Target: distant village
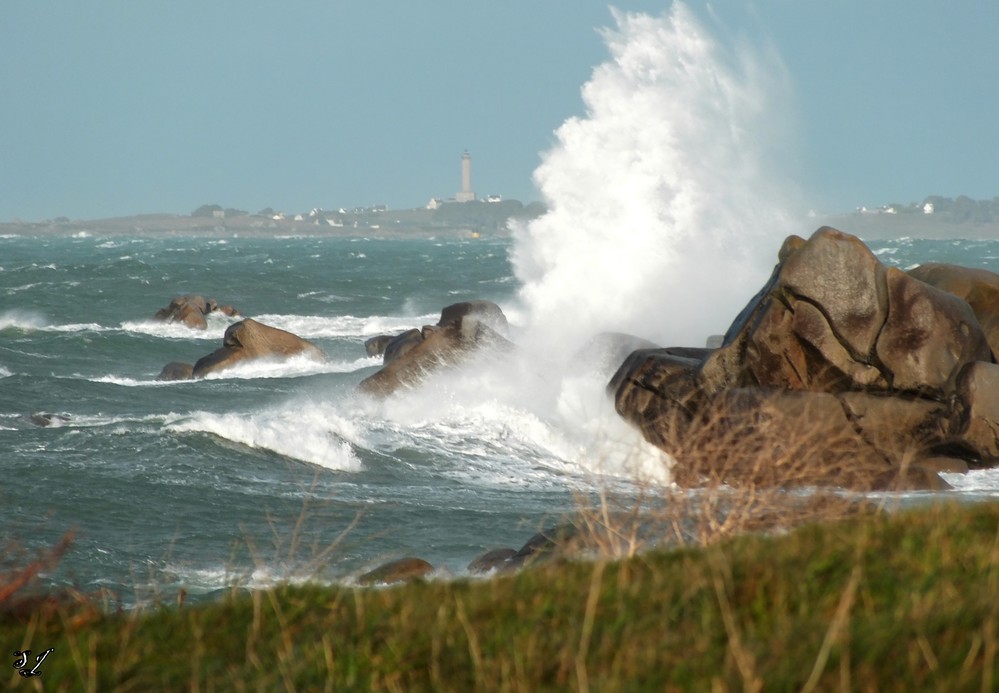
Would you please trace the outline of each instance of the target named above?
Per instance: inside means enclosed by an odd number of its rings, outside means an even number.
[[[854,211],[857,215],[934,215],[935,219],[952,223],[986,223],[999,222],[999,197],[995,197],[991,200],[975,200],[963,195],[955,199],[939,196],[929,196],[922,201],[905,204],[892,203],[875,208],[859,207]]]
[[[288,212],[268,207],[255,213],[214,204],[203,204],[188,215],[164,214],[149,214],[98,220],[73,220],[63,217],[37,222],[20,222],[0,223],[0,231],[47,233],[103,232],[107,233],[229,235],[236,232],[260,235],[292,233],[313,235],[326,234],[358,234],[378,236],[429,236],[441,234],[473,237],[508,234],[510,220],[529,220],[542,215],[547,209],[539,202],[524,203],[493,194],[480,198],[472,188],[471,157],[466,150],[460,160],[461,187],[451,198],[431,197],[424,207],[412,209],[391,209],[385,204],[328,210],[316,206],[309,211]]]

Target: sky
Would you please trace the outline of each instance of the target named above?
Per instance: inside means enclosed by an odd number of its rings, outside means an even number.
[[[460,190],[460,155],[471,152],[474,191],[528,202],[541,198],[531,177],[565,119],[585,114],[580,89],[609,54],[598,29],[614,25],[610,4],[588,0],[505,0],[499,4],[437,0],[421,3],[373,0],[192,1],[136,2],[129,0],[9,0],[0,4],[0,221],[101,218],[146,213],[188,213],[207,203],[254,212],[267,208],[290,212],[385,204],[393,208],[423,207],[432,197],[448,198]],[[999,3],[958,0],[717,1],[688,0],[687,5],[723,44],[746,45],[776,54],[788,77],[787,96],[771,107],[788,126],[789,170],[807,207],[825,212],[921,200],[929,195],[991,199],[999,194]],[[621,11],[664,15],[672,2],[622,1],[612,5]]]

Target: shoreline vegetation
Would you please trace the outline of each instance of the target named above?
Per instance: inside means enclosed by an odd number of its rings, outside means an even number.
[[[9,599],[0,604],[0,637],[10,651],[40,653],[54,648],[38,667],[45,690],[406,690],[993,690],[999,663],[999,503],[926,503],[905,510],[861,512],[845,519],[806,524],[788,532],[740,534],[706,546],[642,552],[625,558],[560,558],[513,573],[478,579],[422,580],[382,589],[312,583],[249,592],[235,587],[215,602],[115,612],[82,595]],[[7,669],[6,685],[28,687],[15,669]]]
[[[64,236],[82,233],[121,236],[198,236],[211,237],[326,236],[384,238],[462,238],[486,236],[505,237],[510,235],[508,221],[527,222],[544,214],[547,208],[540,202],[523,203],[517,200],[477,201],[464,203],[446,202],[435,208],[389,209],[384,206],[333,210],[314,209],[309,212],[286,215],[267,208],[255,214],[216,205],[204,205],[190,214],[153,213],[93,220],[71,220],[65,217],[31,222],[14,220],[0,223],[0,235],[49,235]],[[931,196],[921,203],[886,205],[875,209],[859,208],[853,212],[833,214],[812,214],[802,220],[805,226],[831,226],[866,240],[878,240],[903,237],[937,240],[956,239],[982,239],[999,237],[999,197],[989,201],[978,201],[962,196],[955,199]]]

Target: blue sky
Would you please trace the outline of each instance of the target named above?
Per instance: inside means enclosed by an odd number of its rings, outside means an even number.
[[[442,1],[410,3],[380,1],[162,2],[39,0],[3,2],[0,9],[0,220],[103,217],[156,212],[187,213],[208,202],[255,212],[265,207],[291,211],[361,205],[422,206],[432,196],[448,197],[459,190],[461,152],[472,152],[475,191],[528,201],[540,198],[530,177],[563,121],[584,111],[579,89],[608,54],[597,28],[614,24],[608,3],[585,0],[506,0],[501,3]],[[806,205],[826,212],[920,199],[931,194],[992,199],[999,191],[999,2],[882,0],[716,2],[688,1],[722,43],[745,43],[778,53],[790,80],[790,100],[776,105],[793,124],[794,175]],[[621,1],[616,8],[662,15],[670,2]]]

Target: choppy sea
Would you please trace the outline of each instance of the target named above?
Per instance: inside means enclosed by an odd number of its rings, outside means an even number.
[[[490,299],[507,310],[516,342],[518,284],[510,264],[510,239],[217,238],[104,236],[98,231],[73,237],[0,236],[0,544],[8,560],[44,549],[71,530],[74,540],[57,567],[42,574],[42,585],[108,590],[127,605],[185,590],[196,598],[236,584],[254,586],[313,577],[340,581],[387,560],[412,555],[426,559],[445,575],[464,575],[469,561],[487,548],[522,545],[537,529],[572,511],[580,497],[611,483],[628,490],[628,467],[615,465],[605,424],[606,402],[589,401],[601,388],[551,384],[553,405],[495,382],[436,383],[380,402],[355,394],[356,385],[380,366],[380,359],[365,356],[365,339],[437,322],[441,307],[464,299]],[[169,361],[194,361],[217,348],[231,319],[214,313],[204,333],[151,319],[175,294],[196,293],[236,306],[243,315],[310,339],[327,353],[328,361],[249,364],[201,381],[162,383],[155,377]],[[933,241],[902,239],[869,244],[884,263],[904,268],[932,259],[999,270],[999,241]],[[961,498],[999,497],[999,474],[982,472],[948,478]],[[718,316],[719,334],[734,316]],[[51,423],[43,427],[35,414],[46,414]]]

